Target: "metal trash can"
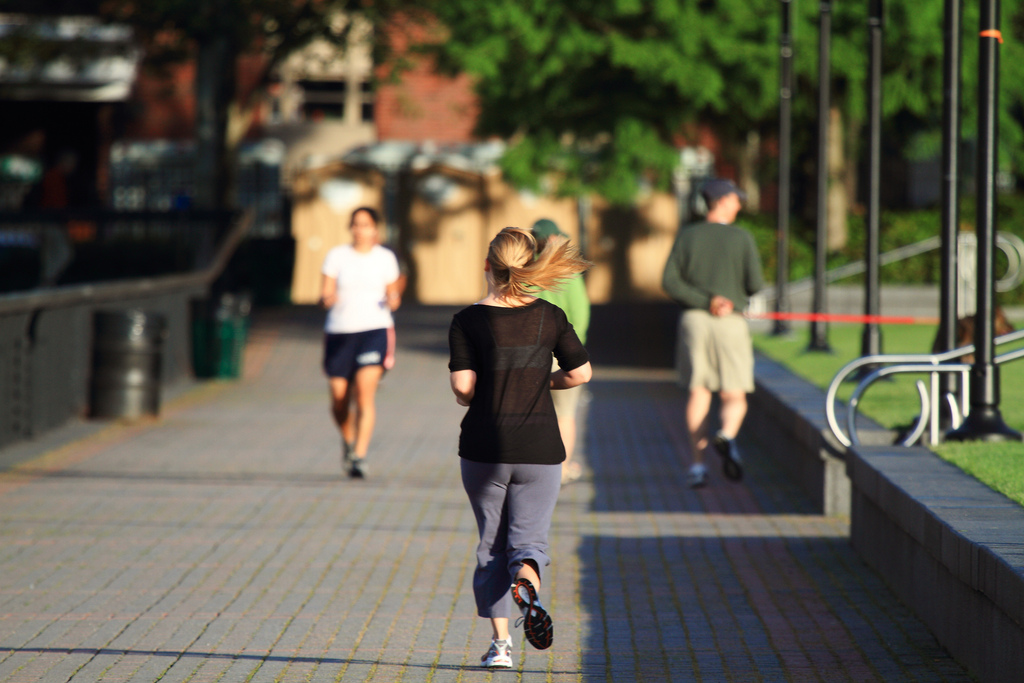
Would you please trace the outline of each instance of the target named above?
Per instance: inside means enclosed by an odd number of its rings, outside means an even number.
[[[248,334],[249,318],[252,306],[252,297],[246,293],[224,293],[216,299],[198,302],[194,309],[193,334],[193,366],[196,377],[205,378],[236,378],[241,375],[243,353]]]
[[[136,419],[145,415],[159,415],[162,355],[163,343],[166,337],[166,321],[164,316],[139,310],[124,311],[99,311],[94,314],[94,333],[91,414],[97,418],[117,418]]]

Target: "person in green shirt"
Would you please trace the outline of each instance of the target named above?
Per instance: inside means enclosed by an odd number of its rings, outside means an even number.
[[[570,389],[558,391],[552,393],[558,423],[566,453],[566,458],[562,465],[562,485],[579,479],[582,471],[579,462],[573,460],[577,431],[577,414],[583,385]],[[536,292],[537,296],[554,304],[563,310],[581,342],[585,344],[590,318],[590,303],[582,275],[578,275],[566,281],[557,291],[543,290]],[[556,223],[549,219],[540,219],[533,224],[531,232],[537,241],[537,251],[541,251],[550,238],[568,240],[568,236],[561,232]]]
[[[747,412],[747,393],[754,391],[753,352],[749,329],[742,314],[750,296],[764,287],[762,269],[755,243],[749,232],[733,223],[742,207],[743,194],[732,181],[716,178],[705,182],[700,190],[708,208],[705,220],[684,226],[679,230],[663,273],[663,290],[684,308],[681,326],[683,341],[689,353],[691,370],[686,416],[693,454],[693,462],[689,474],[690,487],[702,487],[708,482],[703,452],[708,445],[708,416],[713,392],[719,393],[721,427],[711,442],[721,456],[725,477],[735,481],[742,479],[742,459],[734,441]]]

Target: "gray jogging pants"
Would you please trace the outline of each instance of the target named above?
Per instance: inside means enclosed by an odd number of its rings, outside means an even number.
[[[525,560],[533,560],[538,568],[543,585],[546,581],[545,571],[550,562],[548,554],[548,534],[561,483],[561,465],[517,464],[498,464],[482,463],[461,459],[462,480],[476,518],[480,539],[476,552],[477,566],[474,575],[473,587],[479,616],[487,618],[508,618],[512,615],[511,582]]]

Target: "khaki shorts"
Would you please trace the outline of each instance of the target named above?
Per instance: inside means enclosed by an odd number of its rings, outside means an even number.
[[[722,317],[712,316],[708,311],[692,309],[684,312],[682,320],[682,340],[689,353],[691,368],[690,389],[704,387],[711,391],[743,391],[750,394],[754,391],[754,362],[751,338],[746,320],[738,312]]]
[[[581,395],[583,390],[583,384],[572,388],[563,390],[552,390],[551,394],[556,414],[557,420],[575,419]],[[552,371],[556,371],[560,369],[556,361],[553,358]]]

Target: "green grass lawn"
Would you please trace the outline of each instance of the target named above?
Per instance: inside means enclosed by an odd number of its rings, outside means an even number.
[[[806,351],[809,340],[808,327],[796,328],[790,335],[778,337],[767,334],[754,334],[754,345],[759,351],[785,365],[798,375],[825,390],[840,368],[860,356],[862,325],[835,324],[829,326],[828,338],[832,353]],[[1024,506],[1024,442],[1008,443],[942,443],[934,449],[937,454]],[[911,425],[919,413],[919,399],[914,384],[917,379],[927,379],[927,375],[903,375],[888,381],[875,382],[861,398],[860,411],[885,427],[897,429]],[[1000,367],[1002,392],[1000,406],[1005,422],[1018,431],[1024,431],[1024,359]],[[929,353],[937,330],[933,326],[882,325],[882,348],[884,353]],[[853,392],[855,384],[847,381],[839,389],[839,397],[845,401]],[[845,412],[838,415],[841,424],[845,425]],[[996,353],[1001,353],[1013,347],[1000,347]]]

